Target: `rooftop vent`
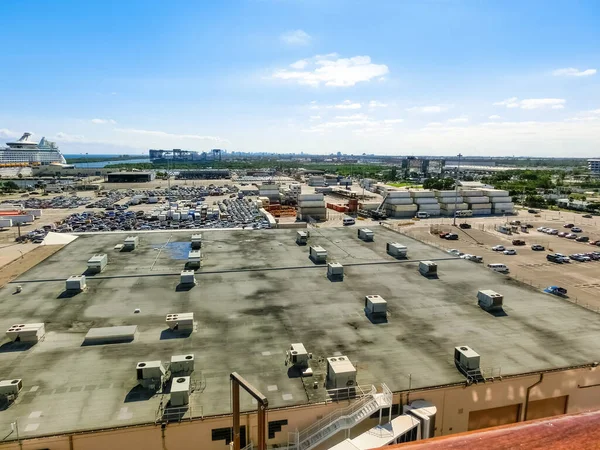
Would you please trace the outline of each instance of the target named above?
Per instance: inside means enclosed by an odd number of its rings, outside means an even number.
[[[11,326],[6,332],[6,336],[13,342],[22,342],[34,344],[43,339],[45,335],[45,323],[31,323],[29,324],[16,324]]]
[[[191,389],[190,376],[180,377],[174,378],[172,382],[170,391],[171,397],[170,402],[172,407],[180,407],[189,404],[189,398]]]
[[[93,273],[98,273],[102,272],[108,263],[108,259],[107,254],[98,254],[93,256],[88,260],[87,265],[88,272]]]
[[[478,305],[483,309],[487,311],[495,311],[502,310],[503,306],[503,295],[491,290],[480,290],[477,295]]]
[[[459,371],[466,375],[468,377],[476,380],[481,376],[480,369],[480,355],[467,346],[455,347],[454,356],[455,364]]]
[[[69,277],[66,281],[66,290],[70,292],[79,292],[85,290],[86,286],[86,278],[84,274],[79,276],[73,276]]]
[[[189,354],[187,355],[172,355],[170,363],[170,371],[173,376],[187,375],[191,374],[194,370],[194,366],[195,358],[193,354]]]
[[[158,390],[163,384],[166,378],[166,370],[160,361],[146,361],[144,362],[138,362],[136,366],[136,374],[138,383],[147,389]]]
[[[356,386],[356,369],[346,356],[340,356],[338,357],[333,357],[327,358],[327,389],[340,389]]]
[[[166,323],[169,328],[174,331],[192,331],[194,326],[194,313],[173,313],[166,316]]]
[[[407,254],[407,248],[406,246],[396,242],[388,242],[386,245],[386,252],[390,255],[396,258],[406,258]]]
[[[373,241],[374,239],[374,232],[371,230],[367,228],[359,228],[358,231],[358,238],[364,241]]]
[[[342,264],[338,263],[328,263],[327,266],[327,277],[332,281],[342,281],[344,277],[344,269]]]

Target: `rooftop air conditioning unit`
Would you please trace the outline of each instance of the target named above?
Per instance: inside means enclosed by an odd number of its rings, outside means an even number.
[[[10,380],[0,380],[0,396],[4,396],[6,399],[11,398],[13,401],[18,395],[23,387],[21,379],[14,379]]]
[[[299,245],[306,245],[308,241],[309,235],[310,234],[306,231],[297,231],[296,236],[296,243]]]
[[[479,370],[480,364],[480,355],[467,346],[461,346],[455,347],[454,356],[455,364],[460,371],[464,373]]]
[[[107,254],[98,254],[93,256],[88,260],[87,265],[88,271],[91,273],[98,273],[102,272],[108,263],[108,259]]]
[[[293,366],[300,367],[308,367],[309,363],[309,355],[302,343],[293,343],[290,347],[289,354],[288,352],[290,362]]]
[[[191,250],[188,255],[187,266],[187,267],[192,268],[200,268],[201,264],[201,251],[199,250]]]
[[[124,240],[123,249],[128,250],[134,250],[139,244],[139,240],[138,236],[129,236]]]
[[[191,248],[194,249],[200,249],[202,246],[202,234],[193,234],[191,237]]]
[[[194,326],[194,313],[174,313],[166,315],[166,321],[167,325],[171,330],[178,331],[192,331]]]
[[[502,310],[503,306],[503,295],[491,290],[480,290],[477,295],[478,304],[481,308],[487,311]]]
[[[180,376],[187,375],[191,374],[194,370],[194,364],[195,358],[193,354],[188,354],[186,355],[174,355],[171,357],[170,368],[171,374],[174,376]]]
[[[328,263],[327,266],[327,277],[331,280],[337,280],[342,281],[344,277],[344,269],[342,264],[338,263]]]
[[[327,252],[323,247],[319,246],[311,246],[309,256],[311,260],[315,263],[326,263],[327,257]]]
[[[31,323],[29,324],[17,324],[13,325],[6,331],[6,335],[11,341],[16,342],[36,343],[40,341],[45,335],[45,323]]]
[[[86,286],[86,278],[84,274],[79,276],[73,276],[69,277],[66,281],[66,290],[72,292],[77,292],[85,290]]]
[[[138,383],[147,389],[157,390],[161,388],[166,378],[166,370],[160,361],[146,361],[137,363],[136,370]]]
[[[193,270],[182,270],[180,276],[180,284],[183,285],[188,286],[192,286],[196,284],[195,273]]]
[[[387,316],[387,301],[378,295],[366,295],[365,298],[365,307],[364,307],[366,315],[372,318],[377,319],[385,319]]]
[[[358,231],[358,238],[364,241],[373,241],[374,239],[374,232],[371,230],[367,228],[359,228]]]
[[[390,255],[396,258],[406,258],[407,254],[407,247],[403,245],[396,242],[388,242],[386,245],[386,252]]]
[[[356,386],[356,369],[346,356],[339,356],[327,358],[327,389],[335,389],[350,388]]]
[[[421,261],[419,264],[419,271],[423,276],[428,277],[435,277],[437,274],[437,265],[435,262],[429,261]]]
[[[180,407],[189,404],[189,398],[191,389],[190,376],[184,376],[182,377],[176,377],[172,379],[170,392],[171,396],[170,400],[171,406],[176,407]]]

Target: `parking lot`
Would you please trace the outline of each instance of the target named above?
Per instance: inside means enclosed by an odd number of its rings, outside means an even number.
[[[510,270],[509,276],[542,290],[550,286],[559,286],[568,290],[567,299],[594,310],[600,310],[600,261],[581,262],[572,260],[568,263],[559,264],[548,261],[545,256],[551,253],[560,253],[567,256],[574,254],[600,251],[600,247],[536,231],[538,227],[549,227],[564,233],[570,231],[562,226],[566,223],[573,223],[583,230],[577,235],[588,236],[591,241],[600,240],[600,226],[596,222],[597,218],[585,219],[573,214],[542,214],[540,218],[522,213],[517,219],[532,225],[528,232],[506,235],[493,230],[499,220],[493,219],[472,221],[472,228],[458,231],[448,222],[439,226],[446,231],[456,231],[459,235],[459,240],[448,241],[430,233],[430,227],[436,223],[435,219],[402,229],[402,232],[447,250],[456,249],[462,252],[483,257],[483,264],[498,263],[505,264]],[[492,246],[502,245],[507,249],[516,249],[517,255],[506,255],[499,251],[493,251]],[[534,243],[545,247],[545,251],[535,251],[530,248]],[[527,245],[521,246],[511,245],[514,239],[524,240]]]

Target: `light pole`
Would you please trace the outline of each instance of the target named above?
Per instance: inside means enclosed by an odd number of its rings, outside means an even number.
[[[453,226],[456,226],[457,207],[458,189],[458,182],[460,167],[460,163],[462,155],[459,152],[458,157],[458,164],[455,179],[455,200],[454,204],[455,208],[454,207],[453,222]]]

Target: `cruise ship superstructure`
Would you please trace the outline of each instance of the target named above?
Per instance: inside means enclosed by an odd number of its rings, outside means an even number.
[[[0,147],[0,166],[7,166],[42,165],[55,164],[66,164],[66,161],[55,142],[50,142],[44,137],[37,143],[31,139],[31,133],[24,133],[22,137],[16,142],[7,142],[5,147]]]

